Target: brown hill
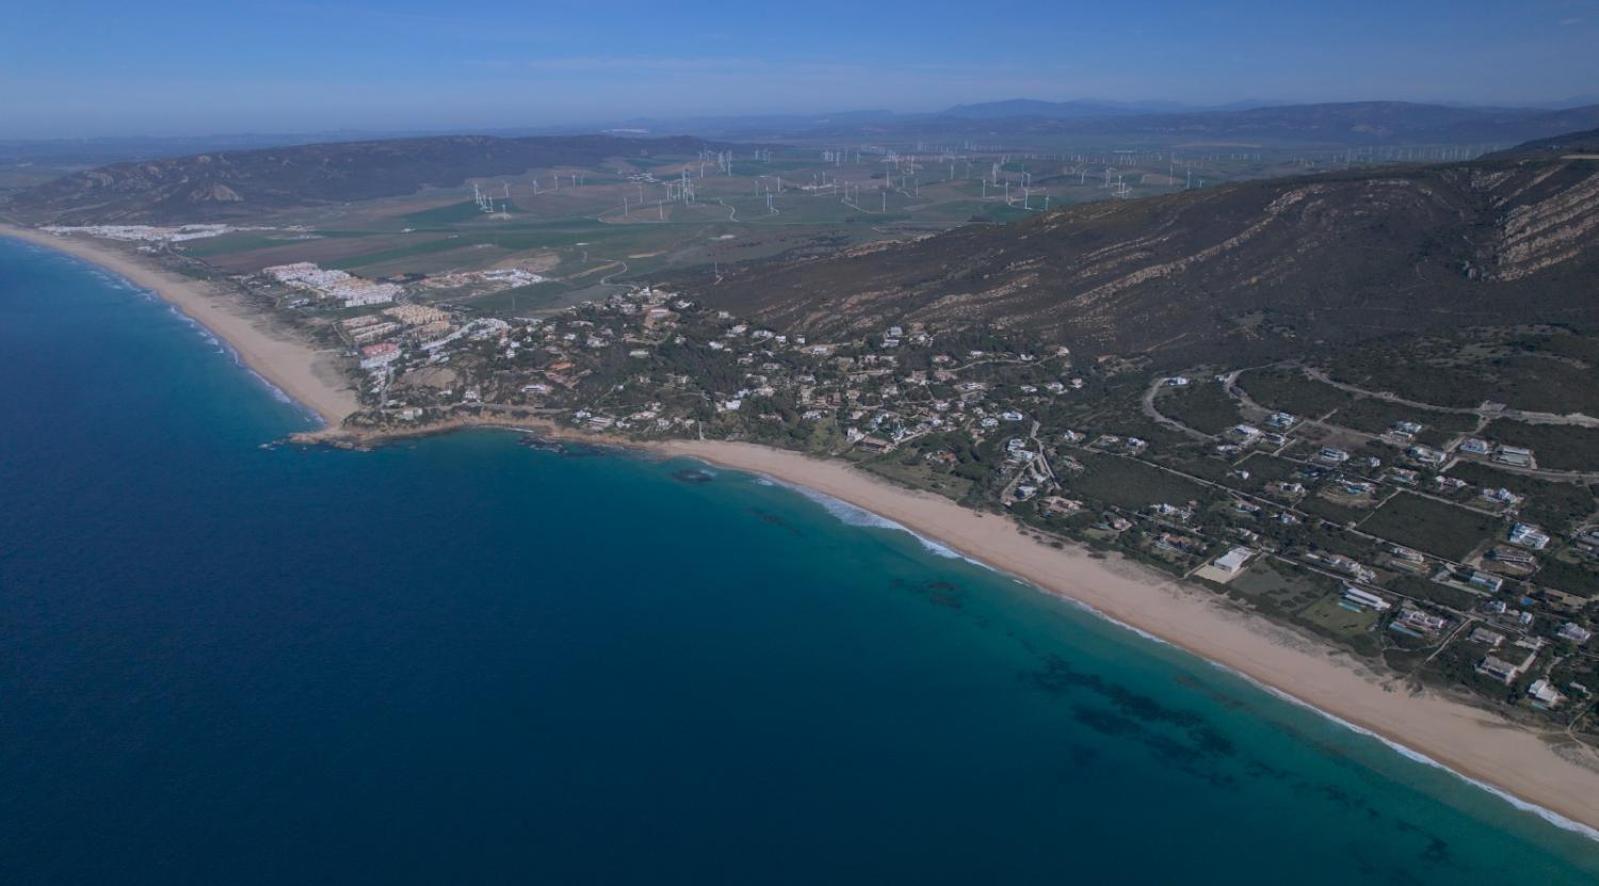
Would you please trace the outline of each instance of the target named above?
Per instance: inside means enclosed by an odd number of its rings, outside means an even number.
[[[608,158],[693,153],[709,144],[695,138],[633,139],[601,135],[511,138],[460,136],[319,144],[222,152],[167,159],[121,163],[75,173],[14,195],[4,209],[9,213],[36,223],[189,223],[245,218],[265,211],[410,194],[426,186],[458,186],[471,177],[519,174],[534,168],[592,165]]]
[[[1223,353],[1273,356],[1395,332],[1536,319],[1580,323],[1599,322],[1599,162],[1544,152],[1450,165],[1393,168],[1246,183],[1143,200],[1082,205],[1004,226],[973,225],[904,245],[865,247],[840,256],[775,262],[725,271],[720,283],[700,278],[675,281],[709,303],[745,311],[775,326],[827,336],[860,333],[911,321],[949,328],[989,327],[1034,332],[1090,353],[1148,353],[1173,362]]]

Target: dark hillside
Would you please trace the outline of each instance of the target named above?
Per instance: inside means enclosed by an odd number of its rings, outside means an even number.
[[[863,248],[842,256],[724,270],[721,282],[681,281],[706,301],[747,312],[780,327],[831,336],[868,332],[892,323],[921,322],[948,328],[979,326],[1033,331],[1091,353],[1148,353],[1170,360],[1191,360],[1223,352],[1274,356],[1391,333],[1536,319],[1584,324],[1599,320],[1599,163],[1546,152],[1533,158],[1510,156],[1472,163],[1383,169],[1246,183],[1138,201],[1090,203],[1004,226],[974,225],[907,244]]]

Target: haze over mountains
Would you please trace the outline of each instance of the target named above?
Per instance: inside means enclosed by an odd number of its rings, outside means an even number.
[[[242,218],[266,211],[412,194],[423,188],[459,186],[472,176],[517,175],[530,169],[564,165],[588,166],[612,157],[647,156],[654,152],[692,153],[711,143],[691,138],[628,139],[609,135],[509,138],[482,136],[459,136],[334,143],[222,152],[170,159],[120,163],[71,174],[15,195],[5,208],[31,221],[65,224],[193,223]]]
[[[1285,145],[1348,146],[1485,143],[1507,145],[1599,126],[1599,102],[1571,107],[1478,107],[1391,101],[1299,104],[1289,105],[1243,102],[1208,108],[1187,108],[1167,102],[1118,103],[1087,100],[1062,102],[1012,100],[952,107],[936,114],[906,114],[876,111],[824,115],[629,121],[632,125],[653,132],[689,132],[733,139],[876,138],[1027,140],[1070,138],[1101,143],[1117,140],[1146,145],[1166,145],[1225,140]]]
[[[1286,104],[1251,99],[1204,107],[1166,101],[1137,101],[1013,99],[953,106],[933,113],[902,113],[880,108],[810,114],[738,114],[686,117],[638,117],[576,125],[537,125],[477,128],[470,133],[510,138],[537,135],[576,135],[604,131],[623,136],[685,135],[743,140],[810,139],[833,137],[993,138],[1046,136],[1169,142],[1175,139],[1233,138],[1266,140],[1284,144],[1349,145],[1437,143],[1495,143],[1507,145],[1599,126],[1599,96],[1591,95],[1521,107],[1492,107],[1388,101]],[[0,161],[95,164],[293,145],[462,135],[462,131],[418,127],[396,131],[343,131],[162,136],[79,139],[0,140]]]
[[[1599,105],[1560,110],[1472,108],[1381,102],[1089,116],[986,117],[984,108],[965,108],[962,124],[1059,131],[1080,125],[1169,144],[1236,139],[1309,144],[1427,144],[1519,138],[1524,146],[1464,163],[1377,167],[1224,185],[1145,199],[1082,204],[1008,225],[969,225],[915,242],[865,247],[821,257],[792,257],[722,268],[717,283],[698,273],[680,273],[671,283],[774,326],[826,336],[855,335],[906,322],[1027,330],[1088,353],[1147,353],[1162,361],[1189,361],[1220,352],[1269,357],[1396,332],[1516,321],[1532,314],[1550,322],[1599,322],[1595,299],[1570,297],[1599,282],[1599,162],[1586,158],[1599,142]],[[275,210],[407,195],[426,187],[458,187],[471,178],[726,145],[696,137],[456,136],[284,146],[116,164],[71,174],[16,194],[0,207],[34,224],[185,223],[244,219]]]
[[[459,184],[471,176],[515,174],[541,164],[590,162],[608,155],[652,150],[649,144],[623,144],[624,139],[658,138],[661,131],[750,141],[885,138],[1014,140],[1021,144],[1079,138],[1104,145],[1112,142],[1165,147],[1222,143],[1335,147],[1457,144],[1508,145],[1599,127],[1599,104],[1561,109],[1464,107],[1393,102],[1366,102],[1173,111],[1170,103],[1049,102],[1016,100],[955,107],[933,116],[867,111],[821,116],[736,117],[679,121],[639,121],[612,134],[530,138],[527,131],[471,136],[426,136],[378,140],[349,137],[312,144],[294,136],[222,136],[197,141],[150,139],[34,142],[0,145],[0,152],[27,162],[53,154],[97,163],[121,155],[131,160],[63,178],[12,196],[8,209],[25,217],[73,223],[131,221],[207,221],[272,208],[412,193],[421,187]],[[199,143],[206,152],[176,158],[163,155]],[[657,143],[664,149],[689,146],[682,139]]]
[[[1156,101],[1140,102],[1120,102],[1085,99],[1061,101],[1051,101],[1032,99],[1012,99],[952,106],[940,113],[944,116],[977,119],[1000,119],[1012,117],[1053,117],[1060,118],[1117,116],[1153,113],[1194,111],[1200,109],[1177,102]]]

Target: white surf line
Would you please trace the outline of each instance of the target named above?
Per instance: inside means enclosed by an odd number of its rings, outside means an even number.
[[[19,240],[31,248],[50,255],[61,257],[91,270],[92,274],[114,289],[131,292],[146,301],[161,304],[214,347],[216,351],[229,357],[235,366],[243,370],[265,388],[274,399],[289,405],[319,428],[328,427],[321,415],[305,403],[298,400],[247,364],[237,350],[224,338],[151,288],[140,285],[117,272],[74,254]]]
[[[1324,710],[1288,692],[1112,616],[1088,603],[1068,595],[1053,593],[1019,576],[920,534],[887,517],[813,489],[753,471],[737,470],[796,492],[820,504],[847,525],[892,529],[908,533],[930,551],[942,557],[962,560],[1009,579],[1035,592],[1063,601],[1142,638],[1179,651],[1223,672],[1238,677],[1278,698],[1310,711],[1357,734],[1375,739],[1403,757],[1443,771],[1506,802],[1518,810],[1530,813],[1559,828],[1599,842],[1599,830],[1458,771],[1439,761],[1398,741]],[[846,519],[844,514],[851,512],[867,515],[870,519]]]

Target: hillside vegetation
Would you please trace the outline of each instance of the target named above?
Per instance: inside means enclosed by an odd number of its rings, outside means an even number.
[[[680,281],[700,297],[780,327],[826,336],[857,333],[906,322],[1033,332],[1089,353],[1144,353],[1177,363],[1225,353],[1236,358],[1291,356],[1310,349],[1390,334],[1526,320],[1587,324],[1599,319],[1595,285],[1599,280],[1599,162],[1545,150],[1503,155],[1470,163],[1386,168],[1236,184],[1141,200],[1075,206],[1007,226],[973,225],[907,244],[863,247],[845,255],[724,269],[720,281],[699,278]]]

